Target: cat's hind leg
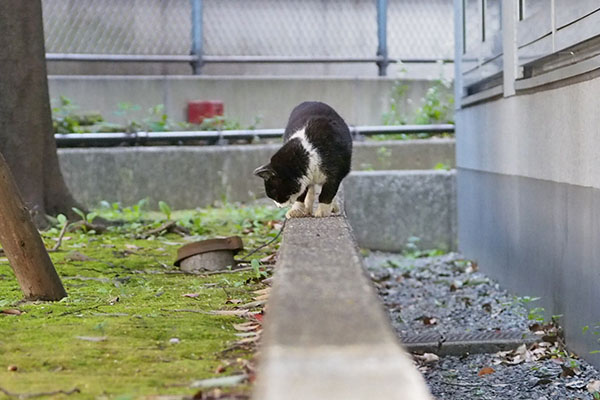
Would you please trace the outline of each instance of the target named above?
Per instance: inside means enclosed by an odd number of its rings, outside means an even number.
[[[332,203],[332,212],[338,214],[336,213],[340,213],[340,209],[339,202],[337,198],[335,198]]]
[[[315,216],[318,217],[329,217],[336,206],[339,212],[339,206],[335,200],[336,195],[341,181],[332,180],[328,181],[323,185],[322,190],[319,196],[319,204],[316,211]]]
[[[307,190],[306,195],[304,202],[305,211],[308,216],[312,215],[315,197],[315,189],[314,185],[310,185]]]

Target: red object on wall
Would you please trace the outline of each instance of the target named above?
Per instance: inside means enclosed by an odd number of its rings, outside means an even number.
[[[200,124],[206,118],[212,118],[216,116],[222,116],[224,113],[224,105],[222,101],[189,101],[188,104],[188,123]]]

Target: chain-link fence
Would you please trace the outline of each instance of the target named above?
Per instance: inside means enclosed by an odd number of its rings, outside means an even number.
[[[201,42],[204,56],[215,59],[234,56],[291,57],[374,58],[378,47],[377,24],[377,0],[202,0]],[[164,55],[189,55],[192,49],[192,0],[43,0],[47,53],[74,54]],[[430,61],[453,58],[453,17],[452,0],[389,0],[387,8],[387,34],[388,56],[393,59]]]

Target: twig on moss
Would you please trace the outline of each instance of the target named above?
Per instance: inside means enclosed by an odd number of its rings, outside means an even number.
[[[48,250],[48,252],[54,252],[58,251],[62,243],[62,241],[67,230],[70,224],[66,223],[65,223],[62,228],[60,232],[56,243],[53,248]]]
[[[76,387],[70,390],[58,390],[49,392],[31,393],[14,393],[7,390],[1,387],[0,388],[0,392],[4,393],[7,396],[11,398],[23,399],[27,399],[39,397],[53,396],[61,394],[68,395],[74,394],[76,393],[80,393],[80,389]]]

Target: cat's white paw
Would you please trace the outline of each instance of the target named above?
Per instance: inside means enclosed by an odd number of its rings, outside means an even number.
[[[334,199],[332,203],[332,212],[338,214],[336,213],[340,213],[340,207],[338,202],[337,199]]]
[[[329,217],[331,214],[333,208],[333,204],[322,204],[320,203],[317,208],[315,215],[315,217]]]
[[[309,215],[306,210],[305,207],[304,203],[296,201],[293,205],[291,209],[286,213],[286,217],[289,218],[300,218]]]

